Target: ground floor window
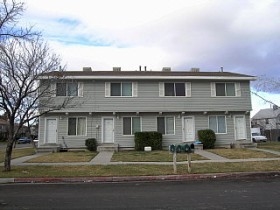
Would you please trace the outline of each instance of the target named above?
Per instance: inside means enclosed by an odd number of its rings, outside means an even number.
[[[123,120],[123,135],[134,135],[135,132],[140,132],[141,130],[141,128],[140,117],[124,117]]]
[[[175,134],[175,124],[174,117],[157,117],[157,130],[159,133],[166,134]]]
[[[209,116],[209,129],[213,130],[216,133],[226,133],[226,121],[225,116]]]
[[[86,117],[69,117],[68,120],[68,135],[86,135]]]

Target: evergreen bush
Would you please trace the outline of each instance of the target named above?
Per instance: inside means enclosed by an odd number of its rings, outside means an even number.
[[[216,138],[215,132],[213,130],[209,129],[205,129],[203,130],[199,130],[198,132],[198,136],[199,140],[203,143],[203,148],[206,149],[213,149],[215,144]]]
[[[95,138],[90,138],[85,140],[85,144],[88,150],[91,151],[96,151],[97,149],[97,142]]]
[[[136,151],[143,151],[144,149],[144,147],[151,146],[152,150],[162,150],[162,134],[158,132],[151,131],[149,132],[137,132],[134,134],[135,148]]]

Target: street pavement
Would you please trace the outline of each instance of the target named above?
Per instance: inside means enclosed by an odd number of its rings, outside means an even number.
[[[93,177],[71,178],[41,178],[4,178],[0,179],[0,183],[15,182],[84,182],[107,181],[145,181],[162,180],[195,179],[215,178],[220,177],[235,177],[239,174],[239,176],[245,177],[252,176],[261,176],[265,175],[272,176],[280,176],[280,172],[273,172],[269,173],[265,172],[259,172],[259,173],[232,173],[210,174],[197,175],[197,174],[180,175],[158,176],[154,177],[150,176],[132,177]],[[39,153],[29,156],[18,158],[12,160],[12,166],[25,166],[38,165],[42,166],[45,165],[49,166],[54,165],[58,166],[69,165],[109,165],[132,164],[139,164],[162,165],[173,165],[173,162],[110,162],[113,155],[113,152],[106,151],[102,151],[89,162],[58,163],[31,163],[25,162],[36,157],[48,154],[49,153]],[[261,158],[239,159],[228,159],[207,151],[203,150],[197,150],[194,152],[206,158],[206,160],[196,160],[191,163],[199,163],[222,162],[240,162],[261,161],[265,161],[280,160],[280,158]],[[269,152],[280,156],[280,152],[268,150],[267,149],[251,148],[254,150]],[[187,161],[183,161],[181,162],[177,162],[177,164],[187,164]],[[3,166],[3,162],[0,165]]]

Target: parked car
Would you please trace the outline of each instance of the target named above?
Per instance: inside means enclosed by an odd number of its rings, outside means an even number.
[[[31,142],[31,138],[26,137],[22,137],[20,138],[19,138],[17,142],[18,142],[18,144],[32,143]]]
[[[266,136],[259,135],[261,134],[259,133],[252,133],[252,141],[255,142],[266,142],[267,140]]]

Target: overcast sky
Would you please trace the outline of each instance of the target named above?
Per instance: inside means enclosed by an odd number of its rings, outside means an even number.
[[[89,66],[96,70],[112,70],[113,66],[120,67],[124,70],[137,70],[140,66],[147,66],[148,70],[160,70],[164,67],[171,67],[174,71],[188,70],[193,67],[197,67],[202,71],[219,71],[222,66],[227,71],[259,76],[264,75],[274,77],[279,77],[280,59],[280,0],[274,0],[78,0],[50,0],[46,1],[30,0],[24,0],[27,9],[24,14],[24,23],[34,25],[35,29],[42,31],[45,39],[56,53],[60,54],[68,70],[81,70],[85,66]],[[253,96],[253,114],[261,108],[269,108],[269,104]],[[280,98],[278,94],[274,95],[259,93],[264,97],[280,106]]]

